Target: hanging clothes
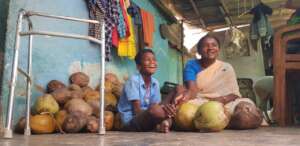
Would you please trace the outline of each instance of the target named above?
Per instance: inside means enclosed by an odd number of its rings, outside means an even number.
[[[89,26],[89,36],[91,36],[97,39],[101,39],[101,28],[104,20],[105,14],[105,8],[104,4],[100,1],[96,0],[88,0],[88,4],[89,14],[90,19],[96,20],[100,21],[100,24],[94,24],[90,23]]]
[[[106,60],[109,61],[111,60],[111,51],[110,51],[112,47],[112,34],[114,27],[117,27],[118,23],[119,16],[117,4],[117,0],[107,0],[107,5],[105,19],[105,31],[106,31],[105,35],[106,47],[105,45]]]
[[[123,57],[128,57],[130,59],[134,59],[135,56],[137,51],[136,52],[135,40],[134,31],[134,27],[132,23],[131,16],[127,15],[129,24],[130,32],[130,36],[126,38],[120,39],[119,43],[118,52],[118,56]]]
[[[272,42],[271,43],[271,38],[273,35],[273,30],[271,25],[268,19],[267,15],[272,15],[272,8],[262,3],[258,4],[258,5],[251,9],[250,14],[253,14],[254,16],[252,22],[250,26],[250,39],[253,40],[258,41],[256,40],[262,39],[264,46],[264,48],[266,48],[265,46],[270,46]]]
[[[129,36],[130,34],[129,26],[128,21],[127,12],[125,7],[124,0],[119,0],[119,6],[120,6],[118,10],[119,10],[119,17],[120,15],[119,19],[118,32],[120,38],[124,38]]]
[[[143,26],[144,39],[145,45],[150,48],[154,47],[153,46],[153,34],[155,30],[154,16],[152,14],[141,8],[140,10],[142,19],[142,24],[143,22],[142,28]]]
[[[139,6],[132,1],[130,1],[130,4],[128,8],[127,9],[128,14],[131,16],[134,21],[134,24],[138,25],[142,25],[142,19]]]
[[[101,22],[101,24],[105,23],[105,45],[106,61],[110,61],[111,59],[111,51],[110,51],[112,47],[112,34],[113,30],[118,24],[119,15],[118,10],[118,4],[117,0],[88,0],[88,5],[90,17],[91,19],[96,20]],[[95,24],[97,25],[90,25],[89,30],[89,35],[94,37],[98,39],[101,39],[101,25]]]
[[[134,23],[134,27],[136,39],[135,38],[136,42],[137,48],[141,49],[145,48],[144,39],[144,35],[142,25],[142,19],[140,9],[140,7],[132,1],[130,1],[130,5],[127,9],[128,14],[133,18]]]

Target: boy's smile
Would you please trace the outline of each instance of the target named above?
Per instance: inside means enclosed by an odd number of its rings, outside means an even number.
[[[157,62],[155,57],[152,53],[148,52],[144,54],[143,53],[142,62],[141,60],[141,65],[138,66],[139,69],[141,73],[145,74],[150,75],[154,74],[157,68]]]

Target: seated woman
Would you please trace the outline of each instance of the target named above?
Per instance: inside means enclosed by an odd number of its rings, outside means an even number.
[[[220,46],[219,40],[215,37],[209,34],[199,40],[197,47],[197,52],[201,55],[201,59],[196,59],[188,61],[185,67],[184,72],[184,79],[185,87],[177,87],[177,96],[175,99],[175,104],[178,104],[182,102],[187,101],[198,104],[202,104],[211,100],[214,101],[218,101],[224,104],[227,109],[228,109],[230,114],[233,115],[235,106],[243,101],[249,103],[254,106],[256,105],[248,98],[242,98],[239,89],[237,82],[236,76],[233,68],[230,64],[217,60],[220,50],[219,46]]]

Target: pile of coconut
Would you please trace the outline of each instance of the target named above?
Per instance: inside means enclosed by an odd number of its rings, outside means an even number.
[[[65,133],[90,132],[91,133],[97,132],[99,128],[99,112],[100,98],[99,85],[94,89],[89,86],[89,77],[82,72],[78,72],[71,75],[69,79],[71,84],[67,86],[59,80],[53,80],[47,84],[47,93],[37,98],[35,103],[31,110],[30,123],[31,131],[36,134],[52,133],[56,132]],[[116,106],[121,93],[123,84],[119,80],[115,74],[111,73],[107,73],[105,76],[105,118],[104,118],[106,130],[118,130],[121,126],[119,113],[117,114]],[[20,133],[24,132],[25,123],[25,119],[23,116],[17,124],[15,130]]]

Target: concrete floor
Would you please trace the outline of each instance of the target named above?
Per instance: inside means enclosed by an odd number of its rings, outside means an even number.
[[[227,130],[217,133],[207,133],[185,132],[173,132],[166,134],[162,133],[148,132],[139,133],[131,132],[117,132],[109,131],[106,135],[102,136],[94,134],[67,134],[63,135],[59,134],[43,135],[33,135],[28,137],[21,135],[14,135],[14,139],[0,139],[0,146],[70,146],[68,145],[77,146],[120,146],[118,145],[127,146],[149,146],[147,145],[156,146],[192,146],[196,145],[209,146],[275,146],[300,146],[300,127],[288,128],[269,128],[262,128],[255,130],[245,130],[241,131]]]

